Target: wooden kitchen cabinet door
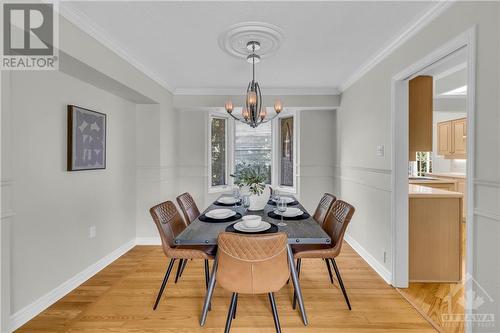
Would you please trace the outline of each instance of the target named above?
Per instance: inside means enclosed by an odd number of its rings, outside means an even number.
[[[432,151],[433,119],[433,80],[432,76],[417,76],[409,81],[409,143],[410,161],[415,160],[414,152],[428,152]]]
[[[448,155],[452,154],[452,126],[451,122],[447,121],[448,122],[442,122],[437,124],[437,133],[438,139],[437,137],[438,145],[438,155]]]
[[[451,122],[453,138],[452,143],[453,141],[453,153],[455,156],[455,158],[466,158],[467,151],[466,146],[467,146],[466,141],[467,130],[466,127],[466,120],[464,117],[463,119],[459,119]]]

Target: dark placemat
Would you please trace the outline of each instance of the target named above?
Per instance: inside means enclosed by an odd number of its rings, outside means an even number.
[[[236,213],[236,215],[230,217],[225,219],[215,219],[208,217],[203,214],[198,217],[199,220],[203,222],[214,223],[220,223],[236,221],[242,218],[242,216],[240,213]]]
[[[234,203],[232,204],[221,203],[217,201],[216,200],[213,204],[217,206],[224,206],[228,207],[233,206],[241,206],[241,201],[240,201],[235,204]]]
[[[230,225],[224,230],[227,232],[231,232],[243,234],[263,234],[274,233],[278,232],[279,229],[278,226],[270,222],[271,226],[269,229],[263,231],[253,232],[243,232],[235,229],[234,226],[237,223],[234,223]]]
[[[291,206],[298,205],[299,203],[298,201],[294,201],[290,203],[287,203],[287,206]],[[274,200],[269,200],[268,203],[269,205],[276,206],[276,202],[272,201]]]
[[[303,220],[309,218],[310,216],[309,214],[304,212],[303,214],[298,216],[292,217],[287,217],[283,216],[283,220]],[[281,215],[276,214],[272,211],[271,210],[268,214],[269,217],[274,219],[278,219],[281,220]]]

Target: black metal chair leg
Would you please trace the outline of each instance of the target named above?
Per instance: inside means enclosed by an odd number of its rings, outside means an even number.
[[[237,293],[233,293],[232,295],[231,302],[229,308],[227,319],[225,327],[225,333],[229,333],[233,317],[234,309],[235,309],[235,305],[237,298]]]
[[[340,272],[336,264],[336,263],[335,259],[332,258],[330,259],[335,271],[337,278],[343,294],[346,302],[348,306],[349,310],[351,310],[351,307],[349,299],[343,283]]]
[[[183,276],[182,275],[184,271],[186,266],[187,266],[188,260],[186,259],[185,258],[181,267],[181,272],[180,270],[179,278]]]
[[[326,265],[328,270],[329,276],[331,283],[332,284],[334,283],[331,269],[329,261],[329,259],[324,259]]]
[[[205,279],[206,289],[208,290],[210,276],[209,275],[210,270],[209,269],[209,262],[206,258],[204,261]],[[211,304],[210,302],[208,309],[210,312],[211,308]]]
[[[297,259],[297,263],[296,267],[297,273],[297,278],[300,278],[301,264],[301,258]],[[294,290],[294,295],[292,308],[295,309],[296,309],[297,296],[295,291]]]
[[[174,265],[176,259],[171,259],[165,275],[160,289],[158,294],[157,298],[153,307],[153,310],[157,310],[156,309],[161,298],[163,292],[168,280],[170,274]]]
[[[238,302],[238,295],[237,293],[234,307],[233,314],[233,319],[236,319],[236,315]]]
[[[180,259],[178,264],[177,271],[174,283],[176,284],[177,283],[180,276],[181,270],[184,260],[185,259]]]
[[[274,322],[276,330],[277,333],[281,333],[281,329],[279,320],[277,308],[275,300],[274,295],[273,293],[269,293],[269,299],[271,304],[273,315]]]

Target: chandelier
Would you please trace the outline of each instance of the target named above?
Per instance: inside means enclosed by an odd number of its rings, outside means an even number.
[[[262,96],[260,87],[258,82],[255,81],[255,64],[260,61],[260,56],[254,52],[260,50],[260,43],[256,41],[249,41],[246,47],[252,53],[247,56],[247,61],[252,64],[252,81],[249,83],[247,88],[245,105],[242,110],[242,119],[233,114],[233,104],[231,100],[227,101],[225,105],[225,108],[228,114],[236,120],[249,125],[254,128],[273,119],[282,111],[283,107],[282,102],[278,99],[274,104],[274,111],[277,113],[272,117],[267,119],[267,112],[266,107],[262,108]]]

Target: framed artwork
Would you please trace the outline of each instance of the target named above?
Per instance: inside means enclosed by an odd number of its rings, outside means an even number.
[[[76,171],[102,169],[106,169],[106,114],[101,113],[72,105],[68,105],[68,127],[67,150],[67,171]]]

